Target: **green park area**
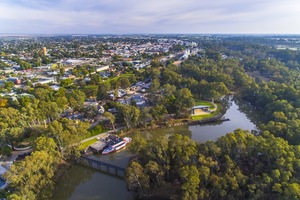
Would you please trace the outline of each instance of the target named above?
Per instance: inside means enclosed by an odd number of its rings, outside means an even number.
[[[209,101],[205,101],[197,99],[195,99],[195,106],[209,106],[209,110],[211,110],[211,112],[209,113],[202,113],[198,115],[193,115],[190,117],[194,120],[200,120],[210,118],[214,116],[220,112],[221,110],[221,105],[216,103],[213,103]]]
[[[98,139],[97,138],[93,138],[93,139],[86,141],[80,144],[82,145],[79,146],[79,150],[82,151],[84,150],[89,146],[98,141]]]
[[[102,123],[97,124],[96,126],[94,126],[88,130],[89,132],[89,137],[91,137],[105,132],[109,130],[105,128],[104,128]]]

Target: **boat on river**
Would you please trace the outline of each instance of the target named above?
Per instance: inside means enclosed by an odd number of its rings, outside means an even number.
[[[108,154],[114,151],[116,150],[111,146],[110,146],[106,148],[102,151],[103,156],[104,155]]]
[[[105,155],[115,151],[117,151],[123,148],[129,143],[131,142],[132,138],[128,137],[125,137],[122,139],[119,138],[117,139],[115,144],[109,146],[102,151],[102,154]]]
[[[123,140],[124,141],[127,143],[130,143],[132,140],[132,138],[128,137],[124,137]]]
[[[125,141],[123,141],[119,143],[114,146],[115,151],[119,150],[125,147],[127,144]]]

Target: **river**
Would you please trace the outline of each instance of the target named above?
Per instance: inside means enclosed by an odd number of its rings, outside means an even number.
[[[133,199],[133,194],[127,191],[125,181],[116,177],[79,165],[74,165],[67,173],[56,186],[56,190],[54,193],[53,200],[106,200],[126,200]],[[177,133],[189,136],[194,140],[201,143],[210,140],[214,141],[218,138],[238,128],[245,130],[253,130],[257,128],[249,118],[251,114],[247,113],[247,110],[251,110],[237,99],[229,98],[228,103],[228,108],[223,117],[231,119],[221,123],[213,124],[174,127],[161,129],[157,129],[143,132],[146,137],[158,135],[169,135],[167,134]],[[130,156],[126,150],[119,153],[102,156],[96,156],[103,161],[116,164],[120,166],[125,167]],[[251,120],[256,119],[252,115]],[[243,107],[243,111],[239,110]]]
[[[52,198],[54,200],[129,200],[133,199],[133,194],[127,190],[125,181],[119,177],[108,174],[86,167],[76,164],[64,175],[56,185],[56,189]],[[98,155],[96,156],[105,162],[117,165],[121,167],[127,167],[129,158],[131,155],[125,150],[123,151],[103,156]]]

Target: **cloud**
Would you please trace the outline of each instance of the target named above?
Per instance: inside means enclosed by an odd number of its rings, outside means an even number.
[[[200,33],[204,32],[217,33],[258,33],[268,32],[281,33],[300,33],[300,27],[295,26],[300,15],[297,9],[300,5],[299,0],[288,0],[284,1],[274,0],[207,0],[153,0],[149,1],[133,0],[113,0],[107,1],[101,0],[0,0],[0,12],[1,32],[36,33]]]

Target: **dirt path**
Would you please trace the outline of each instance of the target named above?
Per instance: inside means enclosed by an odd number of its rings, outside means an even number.
[[[216,111],[218,107],[217,104],[213,103],[211,103],[215,106],[214,107],[211,111],[212,112]]]

